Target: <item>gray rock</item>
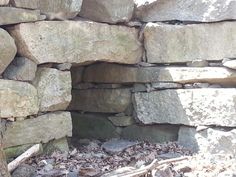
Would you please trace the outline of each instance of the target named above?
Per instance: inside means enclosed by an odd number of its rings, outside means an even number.
[[[148,23],[144,30],[144,44],[146,49],[147,59],[148,63],[172,63],[187,62],[195,60],[221,60],[226,57],[231,58],[236,58],[236,54],[235,50],[236,44],[236,37],[232,34],[236,34],[236,26],[234,22],[222,22],[218,23],[203,24],[181,25],[172,25],[160,23]]]
[[[7,5],[9,2],[9,0],[0,0],[0,6],[3,5]]]
[[[127,22],[132,18],[134,7],[134,1],[132,0],[124,0],[120,1],[114,0],[83,0],[83,2],[81,10],[79,14],[81,16],[95,21],[102,22],[112,23],[112,24],[120,22]]]
[[[0,28],[0,38],[2,42],[1,41],[0,49],[1,53],[0,51],[0,76],[6,68],[11,62],[14,58],[15,55],[17,51],[15,43],[13,38],[4,30]]]
[[[22,164],[18,167],[17,168],[17,169],[13,171],[12,176],[13,177],[31,177],[35,175],[36,175],[36,169],[34,167],[27,164]]]
[[[236,126],[236,122],[234,118],[236,115],[235,101],[235,97],[236,89],[232,88],[218,89],[211,88],[207,89],[188,89],[166,90],[154,92],[146,93],[134,93],[134,108],[137,115],[137,119],[146,124],[160,123],[181,124],[194,126],[205,125],[212,125],[234,127]]]
[[[108,118],[112,123],[112,124],[116,126],[123,127],[131,125],[133,125],[135,122],[134,118],[131,116],[109,116]]]
[[[173,89],[176,88],[174,89],[181,88],[182,88],[182,84],[177,83],[165,82],[161,82],[157,83],[151,83],[151,87],[155,89]]]
[[[207,67],[208,65],[208,61],[204,60],[196,60],[188,62],[187,61],[187,66],[192,67]]]
[[[30,9],[38,9],[44,14],[47,16],[47,19],[51,20],[55,19],[62,20],[74,18],[79,12],[82,4],[82,0],[58,0],[54,1],[50,0],[33,0],[35,1],[29,0],[11,0],[11,4],[16,7],[20,7]]]
[[[57,140],[53,140],[48,143],[47,143],[44,145],[43,150],[45,154],[49,154],[49,155],[56,151],[58,151],[62,153],[69,152],[69,145],[66,137],[64,137],[62,138]]]
[[[67,71],[71,69],[72,65],[71,63],[61,63],[63,64],[59,64],[55,67],[58,69],[62,71]]]
[[[40,11],[38,10],[33,10],[23,9],[11,7],[0,7],[0,25],[7,25],[20,23],[25,22],[31,22],[43,20],[45,19],[45,17],[44,15],[40,15]]]
[[[48,111],[65,110],[68,106],[71,100],[71,86],[71,76],[69,71],[60,71],[56,69],[50,68],[38,68],[35,79],[34,78],[33,84],[37,89],[38,90],[38,94],[40,110],[44,112]]]
[[[141,60],[142,52],[142,46],[138,38],[138,29],[128,27],[111,25],[85,21],[43,21],[41,22],[20,24],[12,27],[9,31],[15,40],[18,50],[19,55],[26,57],[33,60],[38,64],[47,63],[73,63],[86,64],[97,61],[101,61],[131,64],[137,63]]]
[[[236,12],[235,14],[236,2],[233,0],[226,1],[224,0],[217,0],[213,1],[209,0],[197,0],[199,1],[191,0],[186,1],[184,0],[173,1],[169,0],[135,0],[136,6],[135,13],[135,17],[142,21],[146,22],[155,21],[169,21],[173,20],[186,21],[211,22],[227,20],[232,19],[236,19]]]
[[[34,79],[36,71],[37,71],[37,65],[32,61],[26,58],[22,57],[16,57],[13,61],[7,68],[3,74],[3,77],[7,79],[15,80],[26,81],[31,81]]]
[[[231,69],[236,69],[236,59],[232,60],[228,59],[225,59],[222,61],[223,65],[224,66]]]

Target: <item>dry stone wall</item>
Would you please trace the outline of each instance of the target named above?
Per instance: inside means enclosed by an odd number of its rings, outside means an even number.
[[[0,36],[1,40],[0,49],[0,118],[8,120],[7,129],[5,135],[5,150],[14,156],[11,149],[18,152],[34,143],[48,143],[52,141],[65,141],[65,137],[72,137],[72,123],[74,136],[80,138],[95,138],[103,140],[113,138],[120,138],[144,140],[157,142],[176,141],[185,146],[197,151],[216,153],[226,153],[234,155],[236,118],[236,21],[236,4],[234,0],[212,0],[186,1],[181,0],[173,2],[168,0],[60,0],[56,1],[48,0],[0,0]]]

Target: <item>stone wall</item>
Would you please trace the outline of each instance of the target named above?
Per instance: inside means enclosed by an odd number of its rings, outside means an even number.
[[[95,138],[103,140],[113,138],[120,138],[144,140],[157,142],[176,141],[185,146],[197,151],[216,153],[223,152],[235,155],[236,125],[236,60],[236,13],[236,2],[232,0],[227,1],[221,0],[180,1],[156,0],[121,0],[61,0],[57,1],[47,0],[0,0],[0,58],[0,118],[8,120],[7,130],[5,136],[5,149],[10,152],[14,149],[25,147],[35,143],[47,143],[54,140],[64,140],[68,136],[72,136],[72,123],[73,125],[73,136],[81,138]]]

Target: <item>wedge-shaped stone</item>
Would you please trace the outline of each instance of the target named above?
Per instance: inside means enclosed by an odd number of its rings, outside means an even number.
[[[14,58],[14,57],[16,53],[16,46],[13,38],[4,30],[0,28],[0,41],[1,39],[0,48],[0,74],[2,74],[2,73]],[[0,17],[1,19],[1,15]]]
[[[138,30],[131,28],[120,26],[113,26],[105,24],[101,24],[92,22],[78,21],[43,21],[45,22],[40,22],[17,25],[9,31],[15,40],[18,48],[18,53],[22,56],[27,57],[39,63],[45,63],[49,62],[60,63],[87,63],[101,60],[102,61],[133,64],[140,61],[142,53],[141,45],[137,38],[138,34]]]
[[[30,115],[37,114],[39,109],[38,104],[37,90],[30,84],[25,82],[14,81],[10,80],[4,80],[0,79],[0,118],[19,117],[25,117]]]
[[[235,118],[236,114],[236,106],[235,108],[236,100],[236,89],[232,88],[224,89],[217,89],[209,88],[207,89],[187,89],[169,90],[146,93],[135,93],[134,98],[134,105],[137,116],[140,121],[145,124],[159,123],[182,124],[194,126],[203,125],[216,125],[221,126],[236,127],[236,122]]]
[[[196,60],[220,60],[224,58],[236,58],[236,50],[235,52],[236,44],[236,22],[221,22],[219,23],[202,24],[182,25],[171,25],[159,23],[148,23],[144,30],[144,34],[146,53],[148,62],[153,63],[173,63],[186,62]]]
[[[16,7],[19,7],[31,9],[39,9],[41,12],[42,13],[46,15],[48,19],[57,19],[61,20],[73,18],[77,15],[80,10],[82,4],[82,0],[32,0],[11,0],[12,5]]]
[[[142,21],[148,22],[155,21],[168,21],[173,20],[186,21],[190,21],[209,22],[220,21],[232,19],[236,19],[236,11],[235,13],[236,5],[236,0],[230,0],[227,1],[223,0],[213,0],[215,1],[209,0],[173,0],[135,0],[136,6],[135,13],[135,17]]]
[[[114,23],[121,22],[127,22],[132,18],[134,7],[134,1],[132,0],[124,0],[120,1],[114,0],[83,0],[83,2],[81,10],[79,14],[81,16],[95,21],[102,22]]]
[[[129,89],[91,89],[87,90],[73,90],[72,93],[72,100],[71,104],[69,108],[71,110],[78,110],[88,112],[96,112],[115,113],[124,112],[128,107],[131,103],[131,93]]]
[[[18,121],[14,122],[8,126],[5,135],[5,148],[15,146],[27,144],[33,144],[43,142],[41,143],[46,143],[54,139],[58,139],[62,138],[66,136],[72,136],[72,123],[71,116],[69,112],[54,112],[56,113],[51,113],[39,116],[39,117],[31,119],[27,119],[23,121]]]
[[[86,68],[83,75],[83,82],[104,83],[140,83],[163,82],[171,82],[188,83],[203,82],[225,84],[232,85],[236,85],[236,74],[233,70],[227,69],[223,67],[202,67],[204,68],[198,67],[138,67],[126,66],[115,64],[95,64]],[[76,75],[75,71],[73,75]],[[77,75],[80,77],[80,74]]]
[[[15,24],[25,22],[32,22],[42,20],[46,19],[44,15],[40,15],[40,11],[38,10],[33,10],[23,9],[11,7],[0,7],[0,25],[4,25]]]
[[[37,89],[38,90],[38,94],[40,111],[44,112],[47,111],[65,110],[68,106],[71,100],[71,91],[72,87],[71,76],[69,71],[60,71],[56,69],[50,68],[38,68],[35,79],[34,78],[33,84]]]

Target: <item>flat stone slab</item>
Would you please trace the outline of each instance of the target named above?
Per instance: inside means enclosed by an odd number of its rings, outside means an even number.
[[[213,125],[231,127],[236,127],[236,122],[235,118],[236,114],[236,106],[235,108],[236,100],[235,101],[236,93],[236,89],[232,88],[217,89],[213,88],[208,88],[204,89],[188,89],[166,90],[147,93],[134,93],[134,107],[136,114],[138,120],[145,124],[161,123],[180,124],[195,126],[204,125]]]
[[[31,10],[18,8],[10,7],[0,7],[0,25],[7,25],[20,23],[25,22],[32,22],[42,20],[46,19],[45,18],[45,16],[40,14],[40,11],[38,10]]]
[[[39,116],[35,118],[23,120],[24,121],[17,121],[12,123],[8,126],[6,131],[5,134],[5,142],[4,146],[5,148],[10,147],[27,144],[33,144],[43,142],[41,143],[46,143],[54,139],[59,139],[68,136],[72,136],[72,123],[71,116],[69,112],[53,112],[55,113],[50,113]]]
[[[175,63],[186,62],[196,60],[221,60],[224,58],[236,58],[236,53],[235,49],[236,45],[236,36],[234,35],[236,32],[236,23],[232,22],[222,22],[218,23],[203,24],[181,25],[172,25],[160,23],[148,23],[144,30],[144,43],[148,62],[153,63]]]
[[[18,50],[19,55],[30,58],[39,64],[52,62],[55,63],[87,63],[98,61],[114,62],[119,63],[132,64],[137,63],[141,60],[142,52],[142,48],[141,44],[138,40],[138,29],[121,26],[115,26],[93,22],[79,21],[43,21],[41,22],[20,24],[12,27],[9,31],[15,40]]]
[[[173,20],[186,21],[210,22],[221,21],[225,20],[236,19],[236,11],[235,13],[236,6],[236,2],[233,0],[226,1],[224,0],[213,0],[215,1],[207,0],[187,0],[189,1],[183,0],[174,1],[170,0],[135,0],[136,5],[135,12],[135,17],[140,20],[145,22],[158,21],[169,21]]]

